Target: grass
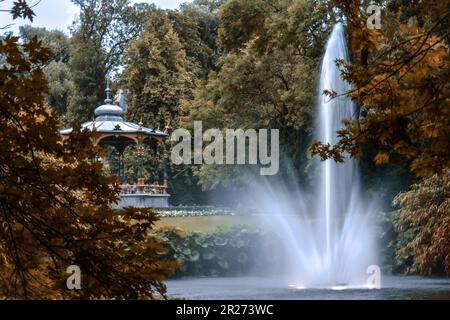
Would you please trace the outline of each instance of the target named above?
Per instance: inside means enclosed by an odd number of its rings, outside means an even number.
[[[212,232],[220,228],[227,228],[236,225],[240,225],[259,226],[261,217],[254,215],[242,215],[230,216],[222,215],[220,216],[204,216],[182,217],[163,217],[155,223],[155,230],[162,228],[172,227],[173,228],[178,228],[188,232],[190,231],[205,232]]]

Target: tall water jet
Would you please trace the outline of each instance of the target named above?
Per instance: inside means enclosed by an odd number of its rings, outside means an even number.
[[[283,274],[291,283],[295,283],[299,288],[312,287],[340,288],[344,286],[363,287],[368,276],[366,272],[367,268],[377,262],[373,231],[374,227],[368,215],[371,209],[370,203],[362,199],[357,163],[346,155],[344,163],[337,163],[332,160],[316,161],[318,173],[314,181],[315,189],[309,197],[314,199],[313,203],[308,205],[304,200],[306,193],[295,180],[289,181],[258,180],[252,187],[251,196],[261,211],[273,213],[267,218],[267,227],[277,233],[287,254],[283,264]],[[337,142],[337,131],[343,127],[342,120],[354,118],[355,107],[345,94],[351,87],[341,77],[341,73],[336,64],[337,59],[348,61],[348,55],[343,24],[336,24],[327,42],[321,68],[319,87],[318,115],[315,127],[315,138],[323,142],[333,144]],[[335,91],[339,97],[332,99],[322,94],[324,90]]]
[[[332,271],[339,263],[342,248],[335,245],[341,236],[339,223],[348,215],[353,214],[360,198],[360,191],[359,176],[356,162],[346,157],[344,163],[337,163],[331,159],[320,163],[321,170],[320,174],[319,193],[316,212],[323,213],[325,222],[324,227],[325,242],[324,255],[324,267],[329,277],[330,282],[336,281]],[[343,127],[343,119],[353,119],[355,110],[354,105],[345,95],[350,89],[350,85],[341,79],[341,73],[335,62],[339,59],[348,62],[348,55],[343,24],[338,23],[334,28],[327,43],[321,67],[319,93],[319,115],[315,131],[316,136],[320,141],[334,145],[337,141],[336,132]],[[321,93],[325,90],[337,93],[337,98],[332,99],[328,96]]]

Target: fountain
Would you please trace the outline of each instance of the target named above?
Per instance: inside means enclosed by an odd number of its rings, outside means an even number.
[[[169,291],[175,297],[184,297],[188,299],[372,299],[414,299],[426,297],[449,297],[449,279],[434,280],[417,277],[398,277],[384,274],[381,283],[382,290],[366,290],[376,288],[367,281],[378,262],[375,232],[376,223],[368,215],[375,210],[375,206],[362,195],[357,162],[346,157],[346,162],[337,164],[332,159],[322,162],[315,158],[314,188],[308,192],[300,187],[295,177],[283,179],[249,176],[250,185],[247,192],[242,192],[242,199],[233,199],[242,204],[247,203],[257,209],[265,223],[263,227],[277,236],[270,238],[276,247],[264,251],[271,261],[266,274],[257,273],[249,276],[197,278],[167,281]],[[321,94],[325,89],[343,94],[351,87],[341,79],[340,72],[335,63],[336,59],[348,60],[344,30],[342,24],[336,24],[328,41],[321,68],[317,120],[315,124],[315,138],[332,144],[336,142],[336,132],[342,125],[342,120],[353,118],[354,106],[344,95],[331,100]]]
[[[288,257],[283,263],[285,267],[283,273],[293,287],[300,289],[314,287],[327,288],[338,290],[350,287],[363,287],[368,276],[366,268],[377,263],[372,224],[367,214],[372,208],[361,196],[358,169],[356,161],[346,157],[345,163],[337,163],[331,160],[316,163],[318,172],[315,183],[316,188],[311,196],[314,200],[310,206],[303,201],[305,193],[294,181],[287,182],[259,181],[253,185],[252,199],[256,199],[260,210],[271,213],[267,219],[267,227],[277,233],[282,241]],[[336,66],[336,58],[348,61],[348,57],[343,24],[336,24],[327,43],[321,69],[318,108],[318,117],[315,130],[315,138],[323,142],[333,144],[337,142],[336,131],[343,127],[342,120],[354,117],[354,105],[345,95],[339,96],[350,90],[350,85],[341,79],[340,69]],[[338,98],[331,99],[321,93],[325,90],[337,92]]]
[[[320,169],[317,206],[315,211],[322,215],[322,221],[325,221],[323,233],[325,237],[322,247],[322,252],[320,268],[324,275],[326,282],[338,284],[343,283],[358,284],[358,274],[367,277],[365,272],[368,266],[375,263],[373,252],[368,251],[373,249],[367,217],[367,211],[361,195],[358,170],[356,161],[346,157],[344,163],[337,163],[331,159],[320,163]],[[345,38],[344,26],[339,22],[334,28],[327,43],[322,63],[320,78],[320,94],[325,90],[333,91],[338,94],[338,98],[332,99],[324,95],[320,95],[319,105],[319,115],[315,130],[318,140],[334,145],[337,141],[336,132],[343,126],[342,120],[354,118],[355,109],[354,104],[344,94],[350,90],[350,85],[341,79],[341,73],[336,64],[336,59],[349,60]]]

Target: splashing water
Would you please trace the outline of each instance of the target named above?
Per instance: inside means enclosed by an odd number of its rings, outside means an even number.
[[[251,196],[261,210],[272,213],[267,220],[267,227],[276,232],[283,243],[287,258],[283,262],[283,273],[292,286],[300,288],[325,287],[333,289],[364,286],[367,277],[366,270],[369,265],[376,264],[375,243],[373,235],[373,226],[367,214],[372,208],[361,196],[357,163],[346,156],[344,164],[329,160],[317,163],[316,188],[310,197],[314,200],[308,205],[303,201],[305,194],[295,181],[279,181],[275,183],[267,180],[259,181],[253,185]],[[349,84],[342,80],[339,68],[336,65],[336,59],[348,60],[344,29],[341,24],[336,24],[327,43],[321,69],[318,108],[318,118],[316,122],[315,137],[322,142],[333,144],[337,142],[336,131],[343,127],[342,120],[354,117],[354,104],[344,95],[350,88]],[[325,89],[336,92],[339,97],[332,99],[321,94]]]

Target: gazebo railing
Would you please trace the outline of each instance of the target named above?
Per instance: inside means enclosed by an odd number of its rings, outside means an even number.
[[[143,179],[139,179],[137,183],[133,184],[123,184],[119,185],[121,195],[132,194],[167,194],[167,183],[165,180],[161,185],[160,183],[146,184],[144,183]]]

